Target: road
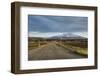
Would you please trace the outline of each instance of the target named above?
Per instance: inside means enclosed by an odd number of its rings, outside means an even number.
[[[50,43],[49,43],[45,45],[43,45],[36,49],[30,50],[29,49],[28,55],[28,59],[31,60],[46,60],[59,59],[72,59],[81,58],[85,58],[85,57],[74,52],[73,51],[73,50],[68,48],[68,49],[58,45],[56,44],[58,43],[52,42]]]

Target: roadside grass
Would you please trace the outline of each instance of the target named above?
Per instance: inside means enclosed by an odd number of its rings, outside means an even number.
[[[34,49],[38,47],[38,44],[35,42],[28,42],[28,50],[30,50]]]
[[[28,50],[36,49],[37,48],[41,46],[41,45],[45,45],[47,43],[40,41],[42,42],[37,42],[31,41],[33,42],[28,42]]]
[[[76,53],[84,56],[88,56],[88,47],[87,49],[86,45],[87,47],[86,42],[81,42],[81,44],[80,44],[77,42],[69,42],[71,43],[65,42],[59,42],[55,41],[57,42],[54,41],[54,43],[56,43],[58,45],[71,50],[74,50],[72,51]],[[37,42],[39,41],[35,42],[37,41],[29,41],[28,44],[28,50],[29,50],[35,49],[41,46],[49,43],[50,42],[41,41]],[[82,45],[82,43],[83,43],[83,44]],[[84,45],[84,46],[83,47],[83,45]]]
[[[72,45],[66,44],[66,45],[62,43],[57,43],[57,45],[61,46],[68,49],[73,50],[73,52],[74,52],[81,55],[88,56],[88,49],[87,48],[77,47]]]
[[[75,52],[82,55],[87,56],[88,56],[88,49],[86,48],[74,47],[74,46],[71,48],[75,49]]]

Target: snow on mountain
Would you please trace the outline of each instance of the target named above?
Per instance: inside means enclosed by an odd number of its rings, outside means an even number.
[[[54,38],[57,39],[55,38],[59,39],[57,38],[64,39],[68,39],[66,38],[75,39],[81,39],[86,38],[72,33],[63,33],[63,34],[50,37],[50,38]]]

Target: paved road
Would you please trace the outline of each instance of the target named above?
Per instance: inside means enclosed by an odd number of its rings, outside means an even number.
[[[42,45],[42,46],[36,49],[30,50],[29,51],[28,56],[29,60],[45,60],[58,59],[69,59],[82,58],[86,58],[84,56],[77,54],[73,52],[71,52],[73,51],[68,48],[69,49],[67,49],[56,44],[57,43],[52,42],[45,45]]]

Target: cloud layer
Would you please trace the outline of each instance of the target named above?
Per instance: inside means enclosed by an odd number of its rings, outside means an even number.
[[[31,37],[42,37],[46,38],[59,35],[66,34],[69,32],[60,33],[58,32],[50,32],[46,33],[36,32],[29,32],[28,36]],[[88,36],[87,32],[75,32],[71,33],[73,34],[84,37],[88,38]]]
[[[88,27],[88,18],[86,17],[82,17],[68,16],[43,16],[29,15],[28,18],[28,28],[29,32],[39,32],[43,33],[52,32],[87,32],[88,30],[87,25]]]

